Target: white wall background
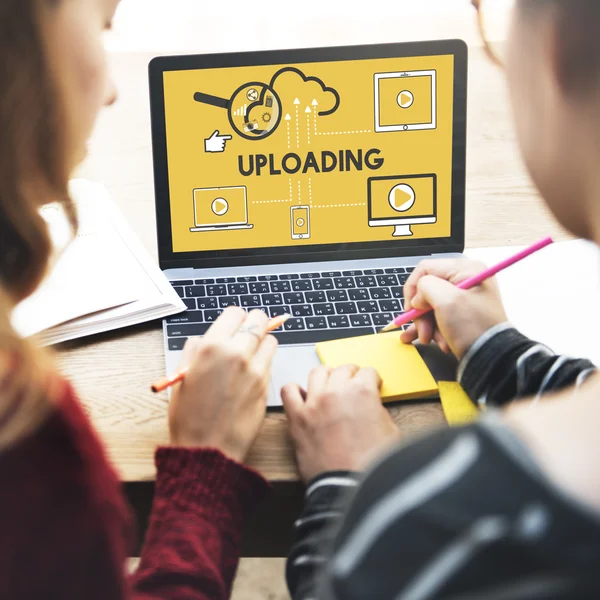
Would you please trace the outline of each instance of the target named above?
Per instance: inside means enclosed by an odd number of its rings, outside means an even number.
[[[122,0],[115,21],[113,30],[108,37],[109,49],[116,52],[127,51],[146,51],[162,53],[235,51],[240,50],[286,48],[298,46],[350,44],[421,40],[444,37],[459,37],[470,43],[478,43],[475,13],[469,0],[222,0]]]

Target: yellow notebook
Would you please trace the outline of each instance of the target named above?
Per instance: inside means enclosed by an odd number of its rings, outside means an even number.
[[[333,368],[347,364],[353,364],[363,367],[374,367],[383,379],[382,396],[383,402],[423,398],[437,395],[438,387],[427,366],[414,346],[402,343],[398,334],[380,334],[320,343],[315,346],[322,363]]]
[[[480,411],[471,400],[459,383],[455,382],[445,382],[439,381],[439,391],[442,407],[449,426],[458,426],[467,424],[478,418]]]

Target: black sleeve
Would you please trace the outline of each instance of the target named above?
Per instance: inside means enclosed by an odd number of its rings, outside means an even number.
[[[347,498],[353,494],[358,485],[358,474],[345,471],[323,473],[311,481],[307,487],[303,511],[295,525],[296,540],[288,559],[286,569],[286,580],[293,600],[302,600],[315,599],[316,589],[316,575],[322,568],[324,559],[331,551],[333,543],[333,532],[343,515],[343,510],[347,504]]]
[[[459,380],[468,395],[480,406],[496,406],[503,405],[515,399],[527,397],[539,397],[546,392],[559,390],[574,385],[579,385],[596,370],[591,361],[556,355],[544,345],[534,342],[506,323],[483,335],[464,357],[459,367]]]
[[[318,557],[311,571],[302,572],[290,561],[287,569],[294,600],[387,600],[396,598],[418,600],[475,600],[480,598],[546,600],[600,597],[600,578],[597,574],[597,559],[600,554],[600,521],[564,500],[544,479],[516,458],[521,449],[517,443],[509,452],[485,430],[485,426],[479,424],[461,429],[446,430],[390,454],[368,474],[352,497],[344,518],[306,548],[306,556]]]

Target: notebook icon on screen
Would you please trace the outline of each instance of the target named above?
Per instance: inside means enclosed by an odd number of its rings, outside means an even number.
[[[190,232],[243,229],[252,229],[254,225],[248,224],[248,212],[247,191],[245,186],[233,186],[235,187],[198,188],[193,190],[194,221],[195,227],[191,228]]]

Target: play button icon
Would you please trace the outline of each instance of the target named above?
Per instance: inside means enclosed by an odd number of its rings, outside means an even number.
[[[223,216],[228,212],[229,206],[227,201],[223,198],[216,198],[212,203],[211,207],[214,214],[218,216]]]
[[[407,90],[403,90],[405,91],[401,91],[397,98],[397,102],[400,107],[404,109],[408,109],[413,105],[414,101],[414,97],[412,93]]]
[[[389,203],[392,208],[393,209],[398,212],[406,212],[414,205],[416,198],[416,194],[412,187],[407,184],[398,184],[393,187],[389,194]]]

